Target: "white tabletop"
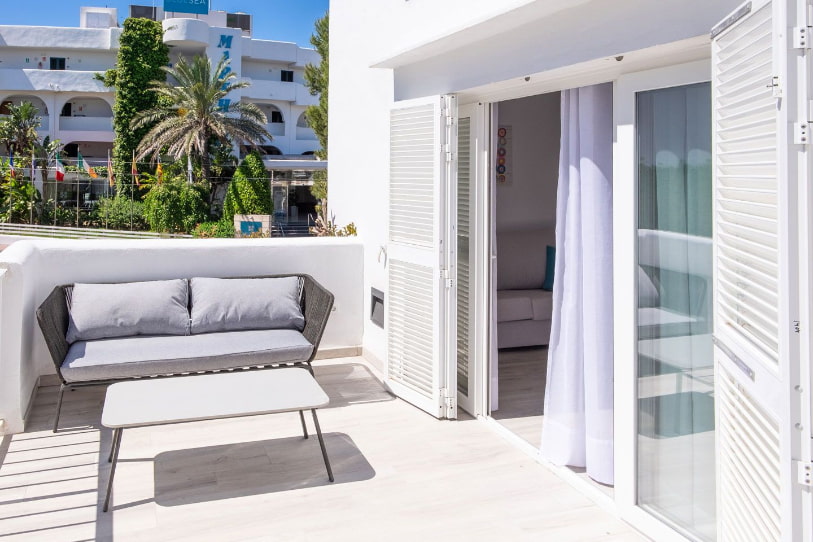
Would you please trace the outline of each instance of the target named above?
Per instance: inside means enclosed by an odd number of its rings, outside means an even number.
[[[120,428],[254,415],[319,408],[328,404],[329,398],[309,372],[303,368],[281,368],[264,370],[139,380],[115,383],[108,387],[102,415],[102,425],[111,428]]]

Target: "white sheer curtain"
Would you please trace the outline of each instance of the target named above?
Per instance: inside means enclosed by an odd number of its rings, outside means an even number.
[[[541,453],[555,464],[584,467],[591,478],[606,484],[613,484],[613,343],[612,268],[612,84],[604,84],[563,91],[561,95],[561,142],[557,201],[556,252],[552,326],[549,350]]]

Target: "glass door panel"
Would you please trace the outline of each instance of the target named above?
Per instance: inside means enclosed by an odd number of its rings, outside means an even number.
[[[712,239],[711,89],[709,82],[640,92],[636,94],[636,143],[638,194],[637,340],[638,384],[637,484],[638,504],[691,536],[706,540],[715,540],[714,395],[712,329]]]

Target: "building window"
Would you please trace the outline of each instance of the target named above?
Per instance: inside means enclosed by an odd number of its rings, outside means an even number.
[[[270,120],[271,123],[282,123],[284,122],[283,117],[281,112],[274,110],[276,111],[271,111],[271,115]]]
[[[66,58],[62,57],[50,57],[50,70],[66,70]]]
[[[284,82],[293,82],[293,76],[294,72],[290,70],[281,70],[281,81]]]
[[[130,5],[130,17],[135,18],[144,18],[149,19],[154,21],[157,19],[157,15],[156,8],[152,6]]]
[[[227,13],[227,27],[232,28],[239,28],[244,31],[249,32],[251,31],[251,15],[242,13]]]
[[[70,102],[66,102],[63,107],[61,111],[60,116],[64,117],[68,117],[72,116],[72,103]]]

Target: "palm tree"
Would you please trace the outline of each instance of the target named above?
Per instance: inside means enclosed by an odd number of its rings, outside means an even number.
[[[229,69],[229,59],[222,58],[213,69],[210,60],[203,56],[195,56],[190,63],[183,58],[179,59],[174,68],[163,67],[169,76],[166,82],[154,81],[151,88],[159,94],[159,106],[138,114],[130,125],[134,129],[152,125],[137,148],[137,159],[156,155],[164,149],[177,160],[185,155],[200,159],[203,177],[210,182],[211,162],[209,148],[213,139],[238,145],[248,143],[252,146],[266,138],[270,140],[271,136],[265,128],[267,121],[265,114],[255,104],[238,102],[232,103],[223,101],[231,91],[247,87],[250,83],[237,80],[236,74]]]
[[[0,121],[0,143],[6,146],[10,155],[20,154],[26,155],[38,141],[37,129],[41,123],[37,108],[30,102],[24,101],[17,105],[11,104],[7,106],[8,116]]]

